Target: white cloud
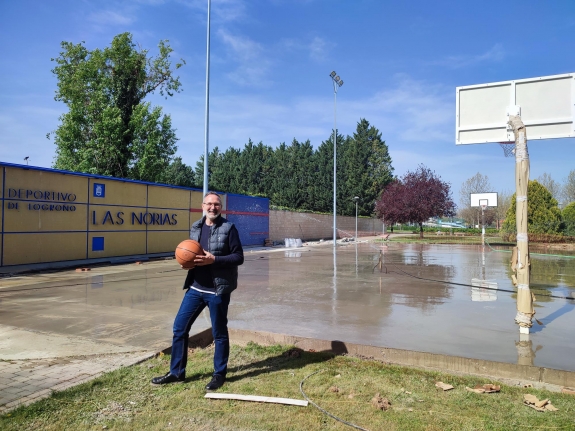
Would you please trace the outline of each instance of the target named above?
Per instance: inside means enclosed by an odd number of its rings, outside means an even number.
[[[219,29],[218,35],[227,47],[231,58],[237,65],[236,69],[232,72],[227,74],[228,77],[237,83],[244,86],[262,86],[268,84],[267,74],[270,68],[271,62],[266,56],[262,45],[245,36],[234,35],[224,29]]]
[[[501,61],[505,58],[506,54],[505,50],[501,44],[497,43],[490,49],[484,53],[475,55],[449,56],[439,60],[432,62],[429,64],[446,66],[455,69],[476,65],[485,62],[497,62]]]
[[[329,52],[335,45],[331,42],[327,41],[323,38],[315,35],[311,40],[306,40],[290,38],[282,39],[279,45],[282,49],[289,51],[300,51],[306,53],[311,60],[318,62],[324,61],[327,57]]]
[[[325,40],[320,37],[315,36],[309,45],[309,55],[312,60],[318,61],[325,60],[329,46]]]
[[[383,89],[368,99],[352,101],[350,107],[344,107],[350,117],[360,118],[366,118],[388,136],[404,142],[421,142],[454,140],[454,116],[455,104],[450,89],[442,86],[421,81],[416,81],[405,75],[397,75],[395,85],[391,88]]]
[[[131,16],[126,12],[120,12],[109,10],[102,11],[91,13],[88,17],[89,21],[93,22],[95,24],[100,26],[115,25],[130,25],[135,21],[135,17]]]
[[[230,22],[242,20],[246,19],[246,6],[244,0],[213,0],[211,7],[211,18],[217,22]],[[207,5],[205,0],[175,0],[179,3],[193,10],[207,14]]]

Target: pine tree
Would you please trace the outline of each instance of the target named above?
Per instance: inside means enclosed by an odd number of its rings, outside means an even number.
[[[374,204],[381,191],[393,179],[391,161],[387,146],[381,138],[381,133],[366,120],[362,118],[358,123],[353,138],[344,140],[343,159],[343,178],[342,213],[346,215],[353,215],[355,211],[355,203],[353,199],[355,196],[359,197],[358,210],[359,215],[368,216],[374,214]]]

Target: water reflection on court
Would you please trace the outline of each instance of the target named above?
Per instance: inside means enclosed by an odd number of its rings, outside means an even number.
[[[372,243],[361,243],[338,247],[335,257],[330,246],[300,252],[268,253],[266,259],[251,263],[271,275],[260,283],[243,280],[241,289],[236,294],[231,323],[234,327],[374,345],[515,363],[530,360],[535,365],[562,369],[575,370],[575,350],[570,328],[575,324],[575,302],[549,296],[575,296],[575,259],[533,256],[532,284],[536,294],[536,316],[544,325],[534,324],[529,343],[519,344],[519,330],[514,322],[516,297],[507,265],[511,254],[480,246],[393,244],[380,246]],[[531,355],[527,354],[526,345],[532,346]],[[378,264],[381,255],[381,271]]]

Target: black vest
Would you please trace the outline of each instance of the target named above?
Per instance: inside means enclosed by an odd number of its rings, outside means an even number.
[[[210,234],[208,251],[215,256],[222,256],[230,254],[228,238],[230,230],[234,225],[221,216],[217,218],[215,225],[210,227],[211,234]],[[211,273],[217,295],[230,293],[237,288],[238,270],[238,266],[227,266],[219,267],[215,265],[208,265]],[[192,225],[190,232],[190,239],[199,241],[202,226],[205,221],[205,216]],[[193,284],[194,278],[194,269],[188,271],[183,289],[187,289]]]

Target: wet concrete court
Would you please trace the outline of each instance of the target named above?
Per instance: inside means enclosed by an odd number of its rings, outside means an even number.
[[[384,245],[363,242],[338,247],[334,257],[332,245],[320,245],[295,249],[247,251],[245,264],[240,269],[240,287],[233,293],[229,316],[231,328],[272,332],[314,338],[443,354],[575,371],[575,349],[573,338],[575,302],[564,298],[575,296],[575,258],[532,256],[532,286],[536,293],[536,316],[544,325],[534,325],[528,346],[518,346],[519,332],[515,322],[515,298],[508,271],[509,253],[479,246],[398,244],[392,243]],[[181,299],[184,273],[173,260],[95,268],[85,274],[70,270],[0,279],[0,360],[18,360],[128,352],[142,354],[169,347],[173,320]],[[209,317],[206,311],[192,328],[195,333],[210,327]],[[489,280],[493,290],[470,287],[472,279]],[[383,270],[376,267],[381,257]]]

